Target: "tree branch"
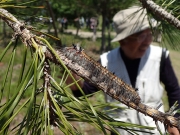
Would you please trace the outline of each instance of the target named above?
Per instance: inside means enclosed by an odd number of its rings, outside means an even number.
[[[148,9],[146,10],[150,10],[150,11],[153,15],[154,16],[161,20],[165,20],[166,21],[170,24],[174,26],[178,29],[180,29],[180,21],[175,17],[171,14],[169,13],[164,9],[155,3],[151,0],[139,0],[142,4],[144,8]]]
[[[95,62],[92,58],[88,57],[81,49],[74,46],[75,47],[62,48],[55,50],[50,46],[49,47],[48,43],[41,40],[39,40],[43,38],[39,38],[33,34],[26,28],[24,24],[20,23],[17,19],[5,10],[4,9],[0,9],[0,17],[14,30],[15,34],[16,35],[20,36],[21,39],[24,44],[36,50],[38,49],[42,49],[42,45],[43,47],[43,51],[39,54],[40,56],[42,52],[45,57],[45,59],[47,59],[53,63],[61,65],[63,64],[80,76],[86,80],[90,82],[96,86],[107,94],[113,98],[134,109],[142,113],[151,117],[156,121],[154,122],[158,121],[162,122],[166,125],[174,126],[178,128],[180,131],[180,120],[177,118],[173,117],[173,113],[163,113],[159,111],[155,108],[148,106],[142,103],[140,98],[138,94],[135,89],[130,86],[117,77],[112,73],[108,71],[105,67],[102,67],[99,63]]]

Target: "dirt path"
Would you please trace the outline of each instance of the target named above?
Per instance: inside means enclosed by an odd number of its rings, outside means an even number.
[[[78,33],[78,37],[79,36],[82,38],[92,38],[93,36],[93,32],[88,31],[90,32],[86,31],[84,31],[80,29]],[[76,30],[74,29],[68,29],[63,31],[65,32],[63,33],[70,33],[71,34],[76,35]],[[97,38],[101,38],[101,31],[97,31],[96,34]],[[115,32],[111,32],[111,35],[115,36],[116,35]]]

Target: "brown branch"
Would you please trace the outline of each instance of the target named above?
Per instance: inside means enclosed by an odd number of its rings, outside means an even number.
[[[153,15],[154,16],[155,16],[160,19],[163,20],[167,21],[168,23],[174,26],[178,29],[180,29],[180,20],[179,20],[171,14],[169,13],[164,9],[155,3],[151,0],[139,0],[142,4],[144,8],[148,9],[146,10],[150,10],[150,11]]]
[[[56,50],[56,53],[63,63],[65,65],[70,69],[83,78],[96,86],[107,94],[113,98],[134,109],[142,113],[151,117],[156,121],[160,121],[164,123],[165,124],[177,127],[180,131],[180,120],[177,118],[173,117],[173,114],[169,113],[165,113],[158,111],[158,109],[148,106],[142,103],[140,98],[138,94],[135,89],[130,86],[117,77],[112,73],[108,71],[105,67],[103,67],[98,63],[91,58],[86,55],[81,49],[82,48],[77,48],[74,46],[75,47],[63,48]],[[31,33],[31,32],[26,29],[24,25],[20,23],[20,22],[4,9],[0,9],[0,16],[14,31],[21,39],[25,44],[31,47],[35,47],[31,44],[34,40],[39,47],[41,42]],[[62,64],[55,55],[49,48],[47,48],[44,53],[45,57],[53,63],[59,64],[61,65]],[[11,19],[7,19],[10,17],[11,15]],[[33,48],[36,49],[38,48]]]
[[[54,33],[57,38],[58,38],[58,34],[55,22],[56,22],[55,19],[54,14],[52,10],[51,6],[48,0],[44,1],[46,2],[48,10],[53,21],[52,22],[52,23],[54,29]],[[57,45],[58,47],[62,47],[62,43],[61,40],[57,40]],[[49,25],[51,25],[50,23]]]

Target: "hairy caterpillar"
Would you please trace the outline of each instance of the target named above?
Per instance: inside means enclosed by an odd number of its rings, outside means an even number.
[[[110,96],[115,99],[121,102],[129,107],[133,108],[139,112],[140,112],[151,117],[156,121],[160,121],[164,123],[165,124],[167,124],[175,126],[179,129],[180,129],[180,123],[179,119],[172,116],[171,114],[167,113],[163,113],[157,110],[157,108],[154,108],[141,103],[141,100],[137,92],[137,89],[132,88],[132,87],[125,83],[119,78],[114,75],[113,73],[109,72],[106,68],[102,66],[84,53],[81,48],[77,49],[74,45],[74,47],[71,47],[61,48],[57,50],[56,51],[59,56],[63,62],[66,66],[84,79],[90,82],[96,86]],[[55,63],[59,64],[58,60],[54,57],[50,51],[46,51],[46,58]]]
[[[118,99],[119,101],[128,103],[129,102],[133,102],[136,104],[140,103],[141,100],[138,94],[135,89],[128,85],[123,82],[120,78],[116,77],[113,73],[109,72],[106,68],[103,67],[98,63],[93,62],[91,58],[87,57],[87,55],[82,51],[80,51],[73,47],[69,47],[71,48],[65,48],[61,51],[63,51],[63,55],[70,60],[67,64],[74,63],[74,69],[78,72],[76,73],[82,72],[82,74],[84,74],[85,79],[89,81],[97,86],[101,89],[106,93],[112,97]],[[61,56],[61,59],[63,59],[63,56]]]

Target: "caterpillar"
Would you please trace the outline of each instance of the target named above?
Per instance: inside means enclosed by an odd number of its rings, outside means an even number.
[[[74,47],[69,47],[71,48],[65,48],[62,50],[63,54],[63,55],[59,53],[61,60],[65,55],[65,58],[70,60],[68,64],[73,64],[74,66],[72,68],[77,71],[76,72],[84,75],[83,78],[97,86],[97,87],[101,89],[107,94],[114,98],[118,99],[119,101],[127,103],[129,102],[133,102],[136,104],[140,103],[141,100],[136,90],[129,85],[126,84],[119,78],[112,73],[108,71],[105,67],[101,66],[98,62],[95,62],[89,57],[84,53],[84,51],[79,50]]]
[[[180,121],[179,119],[174,117],[169,113],[165,113],[158,111],[158,108],[154,108],[141,103],[141,99],[137,92],[137,89],[132,87],[119,78],[109,71],[104,67],[87,55],[86,54],[82,49],[77,49],[74,45],[73,47],[69,47],[57,49],[56,51],[58,55],[62,61],[68,68],[87,81],[88,81],[100,89],[113,98],[130,107],[144,114],[149,116],[155,120],[153,121],[160,121],[166,124],[177,127],[180,131]],[[52,54],[48,49],[45,53],[47,59],[48,59],[54,63],[59,64],[58,61]]]

